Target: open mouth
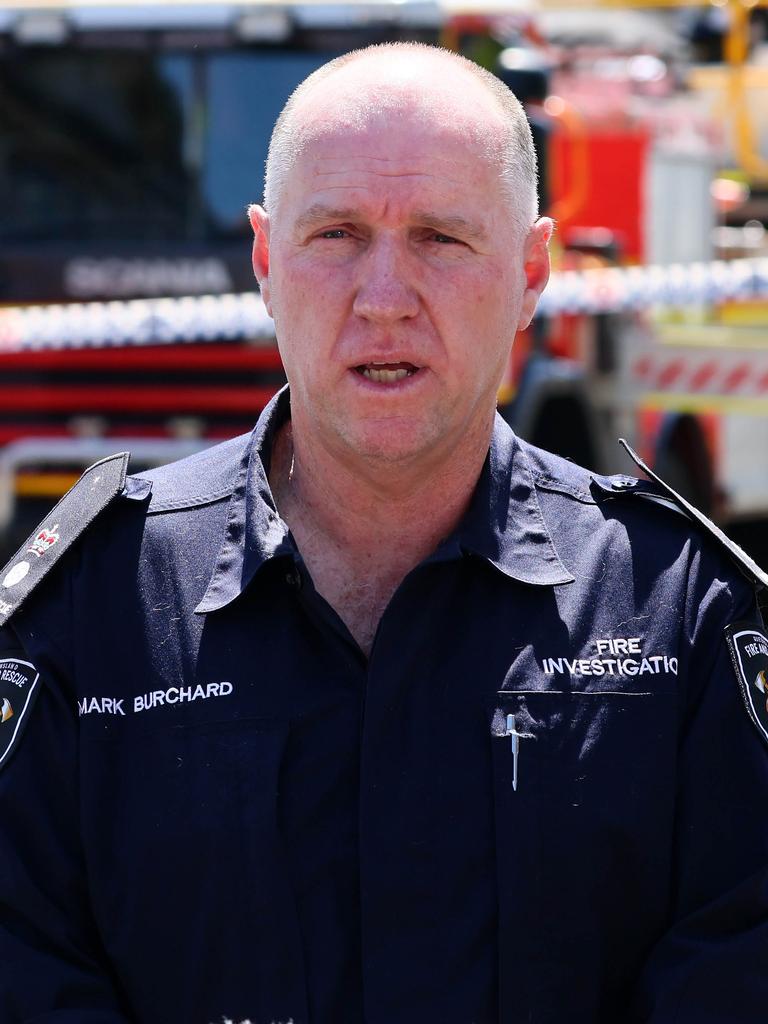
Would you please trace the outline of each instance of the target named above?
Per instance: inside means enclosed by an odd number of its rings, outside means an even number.
[[[355,371],[368,380],[378,383],[393,384],[416,374],[422,368],[406,362],[396,363],[368,363],[354,367]]]

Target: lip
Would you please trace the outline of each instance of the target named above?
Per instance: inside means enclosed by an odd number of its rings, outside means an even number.
[[[355,359],[354,363],[349,364],[350,369],[367,366],[375,366],[380,368],[406,365],[421,369],[425,366],[414,352],[405,351],[382,353],[365,353]]]
[[[421,386],[428,376],[428,367],[414,365],[417,371],[399,380],[391,382],[382,382],[371,380],[358,371],[357,367],[373,363],[381,367],[397,365],[393,363],[382,363],[370,360],[368,364],[357,364],[347,370],[355,386],[363,389],[364,391],[379,395],[399,395],[417,388]],[[403,360],[399,362],[407,362]]]

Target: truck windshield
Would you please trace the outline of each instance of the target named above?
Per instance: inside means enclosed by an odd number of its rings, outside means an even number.
[[[264,164],[271,127],[284,102],[299,81],[335,54],[303,51],[239,49],[172,51],[165,50],[72,48],[57,50],[33,49],[5,55],[0,65],[0,194],[6,198],[0,225],[0,241],[212,240],[246,234],[246,204],[261,200]]]

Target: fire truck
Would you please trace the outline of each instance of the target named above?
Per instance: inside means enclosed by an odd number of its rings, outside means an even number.
[[[768,515],[768,339],[768,264],[762,255],[760,215],[734,221],[760,191],[720,172],[747,151],[728,137],[711,76],[691,87],[692,62],[658,44],[570,35],[553,20],[557,5],[506,3],[498,11],[414,0],[375,0],[365,3],[187,2],[8,0],[0,10],[0,187],[7,198],[0,226],[0,548],[9,553],[88,463],[115,450],[131,450],[134,470],[164,462],[245,430],[284,379],[271,324],[252,281],[245,207],[260,198],[270,125],[295,85],[325,60],[360,45],[403,38],[442,43],[485,64],[525,100],[542,163],[542,205],[557,219],[556,267],[533,326],[516,343],[499,401],[504,414],[527,439],[601,471],[630,469],[614,440],[624,434],[662,475],[731,529]],[[735,18],[728,45],[750,25]],[[760,184],[759,165],[752,162],[750,184]]]

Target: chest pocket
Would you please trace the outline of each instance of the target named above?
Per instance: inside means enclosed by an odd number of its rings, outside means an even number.
[[[514,766],[514,752],[517,748],[518,786],[523,790],[524,772],[528,774],[528,787],[542,787],[552,795],[559,794],[574,806],[590,799],[590,789],[604,790],[608,779],[626,795],[639,788],[644,789],[662,757],[674,752],[667,747],[675,735],[672,695],[636,692],[510,691],[497,692],[491,725],[492,737],[500,739],[513,732],[517,733],[517,743],[507,745]],[[496,753],[497,768],[503,772],[504,757]]]
[[[676,730],[674,695],[624,692],[501,691],[497,694],[490,718],[497,853],[500,971],[500,1020],[515,1019],[550,1020],[574,990],[584,994],[585,1024],[605,1019],[612,994],[605,977],[613,978],[615,1000],[620,1004],[622,977],[632,978],[655,929],[663,926],[669,893],[675,784]],[[594,986],[594,1002],[589,1004],[589,986]]]
[[[289,721],[269,718],[244,719],[160,727],[99,739],[89,736],[82,744],[83,831],[96,916],[115,961],[130,963],[134,990],[150,993],[156,976],[155,991],[176,992],[179,1001],[168,1019],[198,1020],[209,998],[213,978],[217,990],[229,992],[257,1019],[281,1019],[279,1013],[303,1021],[306,1003],[302,953],[292,882],[288,875],[279,824],[280,775],[289,733]],[[181,1003],[189,1007],[188,1017],[181,1013]]]

